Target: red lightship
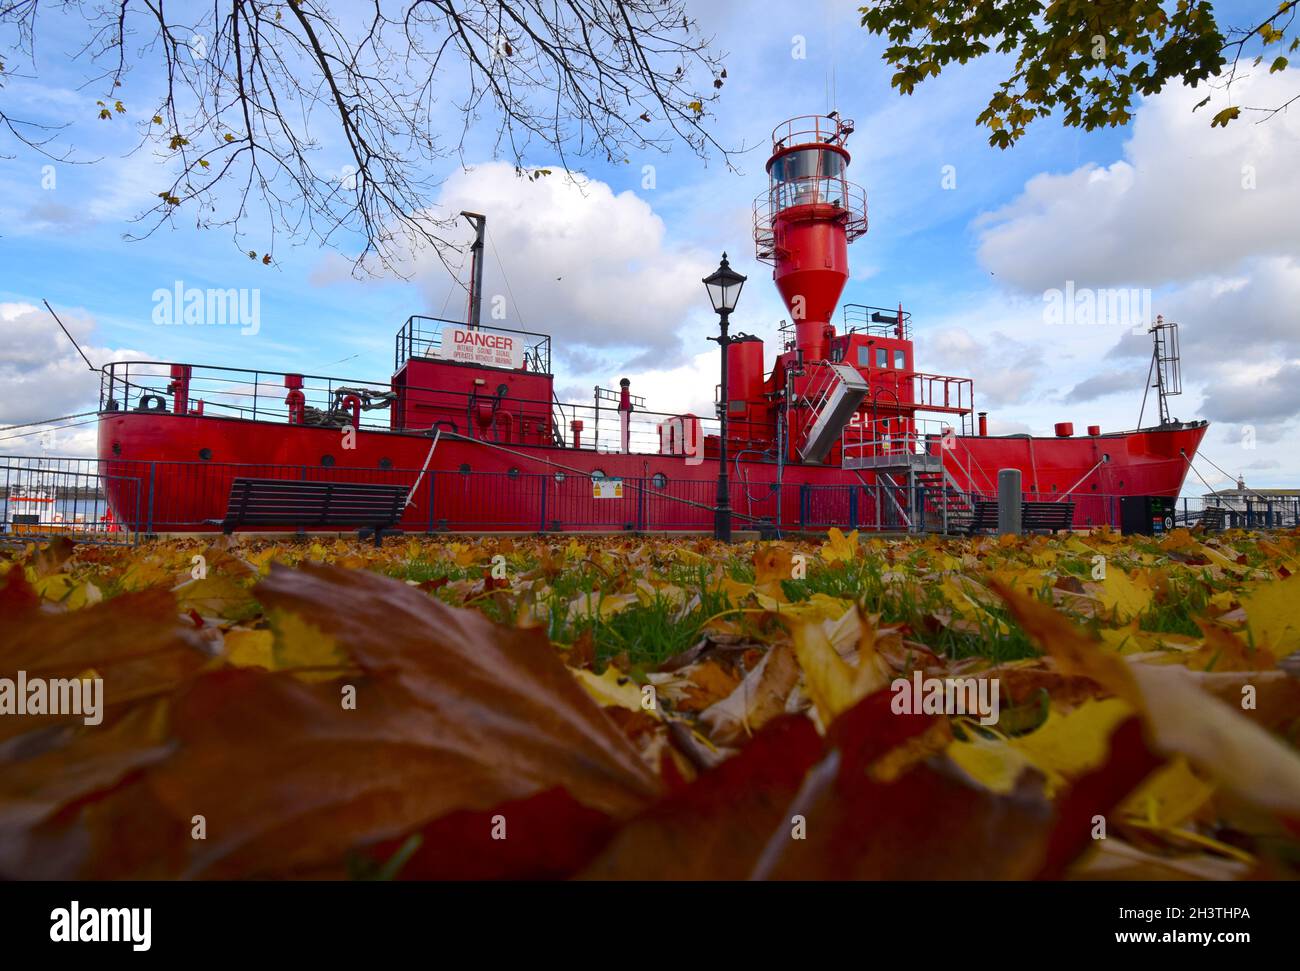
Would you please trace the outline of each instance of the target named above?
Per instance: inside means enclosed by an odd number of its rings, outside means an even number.
[[[1073,502],[1075,527],[1118,522],[1118,497],[1129,495],[1175,497],[1208,425],[1171,419],[1166,398],[1179,392],[1176,325],[1159,321],[1151,328],[1160,424],[1131,431],[1074,435],[1071,424],[1057,424],[1055,437],[988,435],[985,412],[976,412],[971,379],[917,370],[909,312],[851,304],[842,308],[840,328],[831,322],[849,274],[847,246],[867,232],[865,193],[848,180],[850,121],[819,116],[791,119],[774,131],[768,188],[755,203],[756,256],[768,264],[792,317],[769,372],[760,338],[740,333],[723,342],[728,392],[715,417],[651,412],[624,378],[618,391],[596,387],[592,404],[561,403],[554,393],[549,336],[481,324],[483,216],[466,214],[478,229],[467,322],[411,317],[396,335],[393,378],[384,384],[299,374],[143,362],[110,364],[103,371],[99,433],[100,464],[116,519],[150,532],[218,529],[236,478],[388,483],[408,489],[401,529],[416,531],[708,530],[714,521],[721,456],[725,454],[730,504],[737,528],[957,529],[968,521],[974,499],[994,494],[999,469],[1020,469],[1027,499]]]

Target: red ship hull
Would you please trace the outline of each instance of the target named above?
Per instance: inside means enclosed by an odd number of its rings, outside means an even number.
[[[769,371],[761,338],[726,330],[745,278],[724,259],[704,282],[720,318],[717,420],[649,411],[623,378],[618,391],[596,387],[591,406],[560,402],[555,392],[549,335],[482,324],[480,287],[473,288],[467,324],[415,315],[395,335],[393,376],[385,385],[316,375],[119,361],[104,367],[98,454],[116,518],[146,531],[211,530],[225,517],[234,478],[265,478],[384,483],[408,490],[404,530],[715,530],[725,539],[729,519],[767,531],[827,527],[950,531],[975,521],[978,498],[996,495],[999,470],[1018,469],[1029,501],[1073,503],[1075,527],[1118,523],[1121,496],[1177,497],[1207,425],[1173,421],[1167,399],[1179,393],[1177,326],[1158,319],[1151,329],[1159,427],[1075,437],[1068,422],[1058,424],[1058,437],[987,436],[987,413],[976,411],[972,379],[918,370],[908,312],[858,304],[844,305],[842,331],[831,320],[850,275],[846,246],[867,232],[866,194],[846,178],[852,122],[835,114],[791,119],[774,130],[768,189],[755,203],[754,242],[791,314]],[[270,522],[304,516],[305,488],[294,499],[277,501]],[[485,219],[478,217],[475,250],[481,253]],[[377,424],[362,419],[373,409],[387,410]]]
[[[718,463],[713,457],[692,463],[682,456],[599,452],[589,449],[473,441],[443,436],[434,448],[429,434],[361,430],[350,449],[341,448],[340,430],[209,416],[119,412],[100,415],[99,452],[115,517],[152,532],[213,531],[225,513],[231,482],[236,476],[386,482],[414,489],[401,528],[412,531],[453,530],[471,531],[704,530],[712,527]],[[1027,499],[1052,500],[1071,488],[1077,529],[1117,522],[1119,495],[1177,496],[1207,425],[1197,424],[1075,438],[960,436],[942,453],[951,477],[976,494],[994,494],[998,469],[1020,468]],[[883,480],[870,470],[742,460],[731,465],[731,499],[739,527],[905,529],[891,514],[881,493]],[[602,474],[628,484],[620,498],[594,498],[590,476]]]

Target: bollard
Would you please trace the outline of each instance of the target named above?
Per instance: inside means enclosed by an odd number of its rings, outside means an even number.
[[[1003,469],[998,471],[998,535],[1014,534],[1019,535],[1021,531],[1021,512],[1022,508],[1021,473],[1020,469]]]

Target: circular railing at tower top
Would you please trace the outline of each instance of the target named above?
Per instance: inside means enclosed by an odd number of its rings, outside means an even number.
[[[854,130],[854,121],[841,118],[837,115],[813,115],[799,116],[783,122],[774,129],[772,135],[773,154],[796,145],[823,144],[844,147],[848,137]]]
[[[867,232],[868,226],[866,191],[860,186],[840,177],[822,176],[809,176],[775,183],[757,196],[753,204],[753,221],[756,258],[772,264],[776,258],[775,222],[781,213],[803,207],[828,206],[831,212],[809,208],[802,211],[812,218],[827,218],[841,222],[848,242],[852,242]]]

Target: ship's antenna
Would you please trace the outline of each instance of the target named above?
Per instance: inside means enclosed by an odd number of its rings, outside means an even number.
[[[43,303],[54,318],[69,340],[77,350],[92,372],[99,370],[91,362],[80,346],[63,324],[61,320],[47,301],[43,299]]]
[[[495,246],[495,242],[489,232],[487,238],[488,242],[492,249],[495,257],[512,304],[514,308],[515,315],[519,320],[521,326],[525,326],[521,305],[514,295],[508,277],[504,263],[501,259]]]

